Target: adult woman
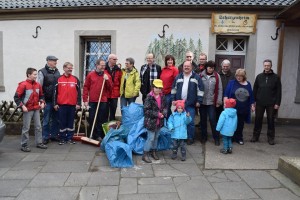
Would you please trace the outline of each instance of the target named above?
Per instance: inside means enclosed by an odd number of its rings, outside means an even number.
[[[142,159],[144,161],[147,163],[151,163],[152,162],[149,157],[149,151],[151,151],[151,155],[155,160],[159,160],[159,158],[156,153],[157,147],[158,138],[160,129],[164,124],[164,119],[167,115],[167,102],[165,96],[162,94],[163,84],[162,80],[158,79],[154,79],[153,82],[152,90],[147,96],[145,100],[144,107],[144,125],[147,130],[147,139],[144,146],[144,153]]]
[[[250,82],[247,81],[246,72],[244,69],[237,69],[235,75],[236,80],[231,80],[228,84],[225,91],[224,96],[224,103],[227,98],[232,98],[236,99],[236,107],[238,120],[237,129],[234,134],[233,138],[238,144],[242,145],[244,144],[243,135],[244,122],[249,123],[250,123],[251,119],[251,114],[250,110],[254,111],[255,109],[254,104],[254,100],[252,88]]]
[[[163,89],[163,93],[166,97],[167,101],[168,113],[167,117],[169,117],[171,114],[171,92],[173,83],[175,79],[179,72],[177,68],[175,66],[175,58],[171,55],[167,55],[165,58],[165,66],[162,70],[160,77],[160,78],[163,82],[164,87]]]
[[[126,59],[125,65],[125,69],[122,69],[122,73],[120,90],[121,102],[121,109],[125,106],[129,105],[130,103],[135,102],[136,98],[139,96],[139,92],[141,85],[141,83],[138,71],[137,70],[134,66],[134,59],[129,57],[129,58]]]
[[[207,141],[207,115],[209,118],[212,133],[215,143],[215,145],[218,146],[220,145],[219,133],[216,130],[216,107],[218,107],[223,104],[222,103],[222,83],[219,75],[215,70],[216,66],[215,62],[210,60],[211,61],[206,62],[204,66],[205,66],[205,70],[200,74],[202,81],[204,85],[204,94],[202,103],[200,107],[201,127],[201,142],[204,143]]]

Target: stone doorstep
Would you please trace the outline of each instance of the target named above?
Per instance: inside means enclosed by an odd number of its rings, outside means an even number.
[[[298,157],[285,157],[283,156],[279,158],[278,165],[278,169],[281,173],[285,175],[293,181],[300,186],[300,158]]]

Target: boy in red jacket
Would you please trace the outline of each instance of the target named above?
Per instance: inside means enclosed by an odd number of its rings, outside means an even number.
[[[36,148],[47,149],[47,146],[42,143],[42,131],[40,119],[40,109],[43,109],[45,105],[44,98],[41,85],[36,81],[37,77],[37,70],[33,68],[28,68],[26,72],[27,80],[19,83],[18,87],[14,96],[14,100],[18,107],[21,107],[23,112],[23,123],[21,139],[21,150],[25,152],[30,152],[31,150],[28,145],[29,139],[29,132],[31,120],[33,117],[34,122],[35,134],[35,138]]]
[[[59,138],[60,140],[59,145],[62,145],[66,143],[74,144],[76,143],[72,140],[74,133],[75,129],[74,125],[75,113],[76,109],[80,109],[81,105],[81,97],[80,82],[77,77],[72,75],[73,64],[69,62],[65,62],[63,66],[64,74],[59,77],[55,86],[54,96],[54,100],[53,104],[56,111],[58,111],[59,121]]]

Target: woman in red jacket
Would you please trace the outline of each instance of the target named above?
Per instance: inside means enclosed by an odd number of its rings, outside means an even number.
[[[173,83],[175,79],[179,72],[177,68],[175,66],[175,58],[171,55],[167,55],[165,58],[165,66],[162,70],[160,78],[163,82],[164,87],[163,89],[163,93],[166,97],[167,101],[168,112],[167,119],[171,114],[171,92]]]

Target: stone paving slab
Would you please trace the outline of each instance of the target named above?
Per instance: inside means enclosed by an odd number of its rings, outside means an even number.
[[[90,177],[88,181],[87,187],[88,186],[106,186],[119,185],[120,181],[120,172],[93,172]]]
[[[127,194],[119,195],[119,200],[180,200],[177,193],[162,193],[158,194]]]
[[[117,200],[118,196],[118,186],[101,186],[99,191],[98,200]]]
[[[238,170],[236,171],[243,180],[252,188],[276,188],[281,187],[281,186],[280,182],[273,177],[268,173],[265,171],[254,171],[246,170],[240,171],[242,170]]]
[[[70,173],[40,173],[36,176],[35,176],[28,186],[29,187],[56,187],[63,186],[68,177],[69,177]]]
[[[152,193],[175,193],[176,191],[176,189],[174,185],[173,184],[171,185],[161,185],[155,184],[157,185],[138,185],[138,193],[149,193],[147,194]]]
[[[121,178],[120,183],[119,190],[119,194],[133,194],[137,193],[137,178]]]
[[[94,156],[95,156],[95,152],[71,152],[67,154],[65,160],[74,161],[88,161],[93,160]]]
[[[277,188],[275,189],[270,189],[272,190],[264,189],[255,189],[255,192],[264,200],[300,200],[300,197],[295,195],[285,188]]]
[[[29,154],[24,158],[23,157],[22,161],[36,161],[36,160],[40,155],[44,155],[40,153],[31,153]]]
[[[172,178],[170,177],[154,177],[152,178],[141,178],[138,180],[138,184],[141,185],[166,185],[173,184]]]
[[[16,164],[27,156],[26,154],[18,152],[19,153],[0,153],[0,160],[2,161],[6,161],[4,162],[0,162],[0,168],[10,168],[16,165]]]
[[[132,168],[123,168],[121,171],[121,177],[132,177],[130,178],[137,177],[154,177],[154,173],[151,164],[147,164],[143,165],[136,165]]]
[[[65,186],[86,186],[92,174],[91,172],[86,172],[84,173],[71,173],[64,185]]]
[[[46,162],[42,162],[28,161],[21,161],[12,168],[10,169],[13,170],[24,170],[39,169],[43,168],[46,164]]]
[[[29,180],[0,180],[0,196],[5,197],[15,197],[19,195],[22,191],[25,186],[29,183]]]
[[[225,183],[212,183],[213,188],[214,188],[222,200],[223,199],[248,199],[259,198],[255,193],[246,183],[242,182],[227,182]]]
[[[26,179],[24,180],[28,179],[31,179],[37,175],[39,173],[40,169],[35,169],[29,170],[31,169],[27,169],[25,170],[17,170],[19,171],[11,170],[7,171],[1,178],[2,179],[20,179],[18,180]]]
[[[78,199],[81,200],[81,199],[84,200],[96,200],[98,199],[98,195],[100,188],[101,187],[82,187],[79,193]]]
[[[45,199],[50,200],[76,200],[80,190],[80,187],[45,187],[43,188],[25,188],[22,192],[18,197],[17,200],[41,200]]]
[[[33,161],[37,161],[61,161],[65,160],[65,158],[67,155],[67,153],[56,154],[54,153],[44,153],[42,154]]]
[[[52,161],[54,162],[49,162],[43,167],[42,172],[88,172],[91,162],[89,161]]]

